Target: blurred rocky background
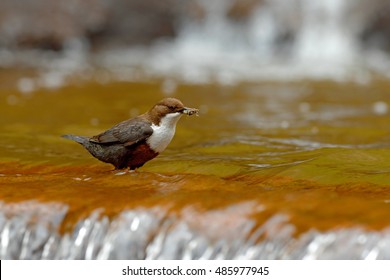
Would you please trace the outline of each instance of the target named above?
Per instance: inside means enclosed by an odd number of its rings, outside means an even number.
[[[64,77],[89,68],[109,69],[114,79],[155,78],[168,77],[195,83],[214,82],[232,85],[238,81],[257,81],[263,79],[292,80],[307,78],[341,80],[353,79],[364,83],[378,74],[387,76],[390,72],[390,2],[385,0],[326,0],[322,1],[302,0],[162,0],[78,0],[60,1],[38,0],[1,0],[0,5],[0,68],[24,65],[33,66],[51,71],[49,78],[43,78],[43,84],[60,85]]]
[[[263,18],[271,15],[278,24],[278,29],[274,39],[276,43],[281,44],[295,39],[304,26],[306,17],[313,13],[319,22],[326,21],[327,11],[318,14],[310,10],[315,6],[325,6],[302,0],[281,1],[253,0],[243,0],[226,1],[224,9],[217,9],[221,1],[179,0],[112,0],[77,0],[61,1],[39,0],[1,0],[0,5],[0,47],[5,48],[32,48],[56,50],[62,50],[70,40],[78,39],[86,43],[94,49],[113,45],[121,45],[125,46],[151,43],[162,38],[173,38],[183,31],[183,26],[191,22],[204,21],[211,13],[215,16],[222,16],[238,28],[253,19],[254,13],[261,14],[261,10],[272,12],[258,17]],[[324,1],[340,9],[341,16],[336,10],[333,16],[340,16],[343,25],[348,25],[351,31],[364,46],[373,46],[388,50],[390,46],[390,2],[385,0],[337,0],[333,1]],[[341,5],[331,4],[339,1]]]
[[[183,5],[183,1],[173,0],[160,1],[156,0],[141,1],[137,0],[116,0],[112,1],[104,0],[79,0],[61,1],[39,0],[5,0],[0,2],[0,42],[2,47],[13,48],[34,48],[56,50],[62,50],[70,40],[78,39],[88,43],[92,48],[97,48],[115,43],[121,45],[147,44],[162,37],[175,37],[179,18],[189,12]]]

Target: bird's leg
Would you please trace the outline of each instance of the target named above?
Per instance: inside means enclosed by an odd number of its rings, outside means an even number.
[[[112,173],[113,171],[114,175],[123,175],[131,172],[130,168],[128,167],[121,169],[115,169],[111,171]]]

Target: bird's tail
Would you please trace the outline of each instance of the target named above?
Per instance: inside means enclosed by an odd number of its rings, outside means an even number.
[[[89,141],[89,138],[84,136],[71,135],[69,134],[67,135],[62,135],[63,138],[69,139],[79,143],[83,145]]]

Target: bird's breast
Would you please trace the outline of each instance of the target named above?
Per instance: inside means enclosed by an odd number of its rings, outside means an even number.
[[[158,126],[152,125],[153,131],[152,135],[148,138],[147,142],[152,150],[153,150],[158,153],[160,153],[165,150],[165,149],[171,141],[175,133],[175,127]]]
[[[181,116],[181,113],[170,113],[163,117],[158,125],[154,124],[151,126],[153,130],[152,135],[148,138],[147,142],[152,150],[158,153],[160,153],[165,150],[165,149],[171,141],[175,133],[176,125]]]

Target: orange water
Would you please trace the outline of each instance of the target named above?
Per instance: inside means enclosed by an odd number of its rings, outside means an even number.
[[[182,215],[185,209],[192,208],[205,215],[184,215],[195,228],[205,226],[198,220],[224,218],[207,216],[210,210],[251,202],[251,210],[234,210],[227,227],[242,215],[248,215],[260,224],[276,213],[286,214],[299,233],[312,228],[323,230],[358,226],[378,230],[389,226],[390,200],[390,143],[389,130],[390,116],[386,109],[390,81],[375,81],[368,85],[341,84],[330,82],[303,82],[287,83],[265,82],[228,87],[215,85],[178,85],[172,95],[182,100],[186,106],[200,108],[200,116],[185,117],[180,120],[175,137],[165,152],[136,172],[121,174],[112,171],[112,167],[93,158],[78,144],[60,137],[64,134],[96,135],[118,122],[144,112],[164,95],[161,80],[145,83],[91,82],[75,83],[60,89],[38,89],[30,93],[22,93],[14,88],[17,77],[3,73],[3,85],[0,89],[0,200],[7,203],[31,200],[62,202],[70,207],[62,228],[66,232],[80,219],[101,208],[111,217],[125,209],[161,207],[176,215]]]

